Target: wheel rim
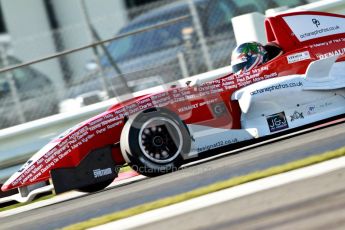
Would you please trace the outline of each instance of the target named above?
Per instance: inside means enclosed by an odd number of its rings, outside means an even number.
[[[153,118],[144,123],[141,128],[139,134],[139,145],[142,152],[147,158],[154,162],[159,163],[168,163],[174,160],[180,154],[182,147],[182,135],[181,131],[176,123],[169,119],[161,117],[156,117],[158,118]]]

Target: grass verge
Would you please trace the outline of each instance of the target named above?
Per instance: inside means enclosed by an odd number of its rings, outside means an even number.
[[[132,171],[132,168],[128,165],[124,165],[126,166],[121,167],[119,173],[128,172],[128,171]]]
[[[85,229],[93,227],[132,216],[140,214],[145,212],[181,202],[204,195],[221,190],[239,185],[245,183],[267,177],[282,173],[318,163],[343,156],[345,156],[345,147],[339,149],[321,154],[309,157],[282,165],[269,168],[265,170],[254,172],[247,175],[241,176],[212,184],[192,191],[170,197],[151,202],[121,211],[99,217],[65,227],[63,230],[74,230]]]

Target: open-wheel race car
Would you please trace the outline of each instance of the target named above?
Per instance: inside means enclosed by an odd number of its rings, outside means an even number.
[[[154,93],[134,98],[114,105],[106,111],[68,130],[40,150],[17,172],[1,187],[3,191],[26,186],[51,179],[57,193],[75,189],[91,192],[103,189],[117,177],[119,168],[127,163],[136,171],[147,176],[156,176],[177,170],[185,161],[194,159],[201,153],[224,146],[230,146],[241,142],[272,135],[345,114],[345,16],[318,12],[293,12],[267,18],[265,22],[266,33],[268,42],[273,42],[282,48],[283,54],[249,71],[238,74],[230,73],[225,76],[214,78],[193,78],[181,80],[184,84]]]

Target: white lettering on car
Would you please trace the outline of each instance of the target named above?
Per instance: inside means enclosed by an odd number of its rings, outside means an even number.
[[[108,168],[104,169],[97,169],[93,170],[94,178],[97,178],[112,174],[112,172],[111,168]]]

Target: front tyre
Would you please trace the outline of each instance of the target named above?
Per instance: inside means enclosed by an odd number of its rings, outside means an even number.
[[[129,118],[124,127],[121,134],[121,138],[120,142],[122,153],[127,162],[133,169],[141,174],[152,177],[175,171],[181,166],[183,161],[182,154],[189,152],[191,143],[189,134],[184,123],[179,118],[177,115],[164,108],[159,108],[141,112]]]

